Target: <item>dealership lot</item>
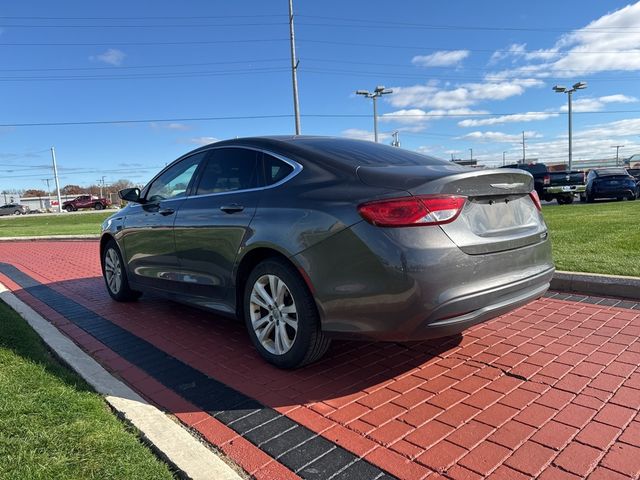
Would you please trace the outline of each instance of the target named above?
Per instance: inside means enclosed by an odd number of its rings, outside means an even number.
[[[148,295],[133,304],[116,304],[108,298],[100,273],[97,241],[59,242],[36,242],[5,242],[0,245],[0,281],[136,390],[171,413],[258,478],[297,478],[342,478],[508,478],[630,478],[640,474],[640,306],[632,302],[552,294],[504,316],[470,329],[462,337],[410,344],[335,342],[323,361],[296,371],[280,371],[263,362],[253,349],[242,324]]]

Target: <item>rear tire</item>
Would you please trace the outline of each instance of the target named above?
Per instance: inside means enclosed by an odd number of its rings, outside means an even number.
[[[128,302],[136,300],[141,297],[142,292],[131,289],[128,280],[125,265],[117,243],[113,240],[109,240],[105,246],[102,253],[102,268],[103,276],[109,295],[115,300],[121,302]]]
[[[254,346],[266,361],[280,368],[287,369],[294,369],[318,360],[325,354],[330,344],[330,339],[325,336],[320,327],[320,319],[315,302],[306,284],[294,267],[283,260],[272,258],[263,261],[256,266],[249,276],[244,287],[243,308],[246,326]]]

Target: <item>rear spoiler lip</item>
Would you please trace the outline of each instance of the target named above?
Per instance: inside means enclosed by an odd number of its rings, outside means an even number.
[[[359,167],[356,173],[363,183],[378,187],[392,188],[406,191],[413,195],[420,194],[443,194],[462,195],[470,197],[483,196],[496,196],[529,194],[534,188],[534,178],[530,173],[519,169],[506,169],[468,170],[458,173],[443,172],[433,168],[426,168],[420,173],[425,176],[422,180],[415,172],[420,171],[420,167]],[[488,178],[494,176],[496,180]]]

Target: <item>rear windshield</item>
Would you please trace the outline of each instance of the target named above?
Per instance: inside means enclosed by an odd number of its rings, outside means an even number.
[[[452,164],[450,162],[426,155],[421,154],[400,148],[364,141],[334,138],[332,139],[312,139],[301,141],[305,148],[312,149],[341,163],[352,166],[381,166],[396,165],[400,166],[433,165]]]
[[[624,169],[620,168],[612,168],[608,169],[604,169],[598,170],[596,171],[598,176],[615,176],[619,175],[624,176],[628,176],[628,172]]]

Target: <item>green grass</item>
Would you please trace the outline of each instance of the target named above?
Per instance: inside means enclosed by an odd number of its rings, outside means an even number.
[[[543,207],[543,213],[550,232],[556,268],[560,270],[633,276],[640,276],[640,263],[637,256],[640,251],[640,201],[619,201],[565,206],[552,205]]]
[[[40,215],[35,214],[33,215],[13,217],[9,218],[0,217],[0,237],[29,236],[58,235],[85,234],[99,234],[102,221],[109,216],[114,213],[113,209],[105,212],[80,214]]]
[[[141,443],[135,433],[112,414],[102,397],[92,391],[82,379],[54,359],[35,332],[5,304],[0,301],[0,480],[141,479],[169,479],[174,478],[167,465],[163,463],[145,446]]]

